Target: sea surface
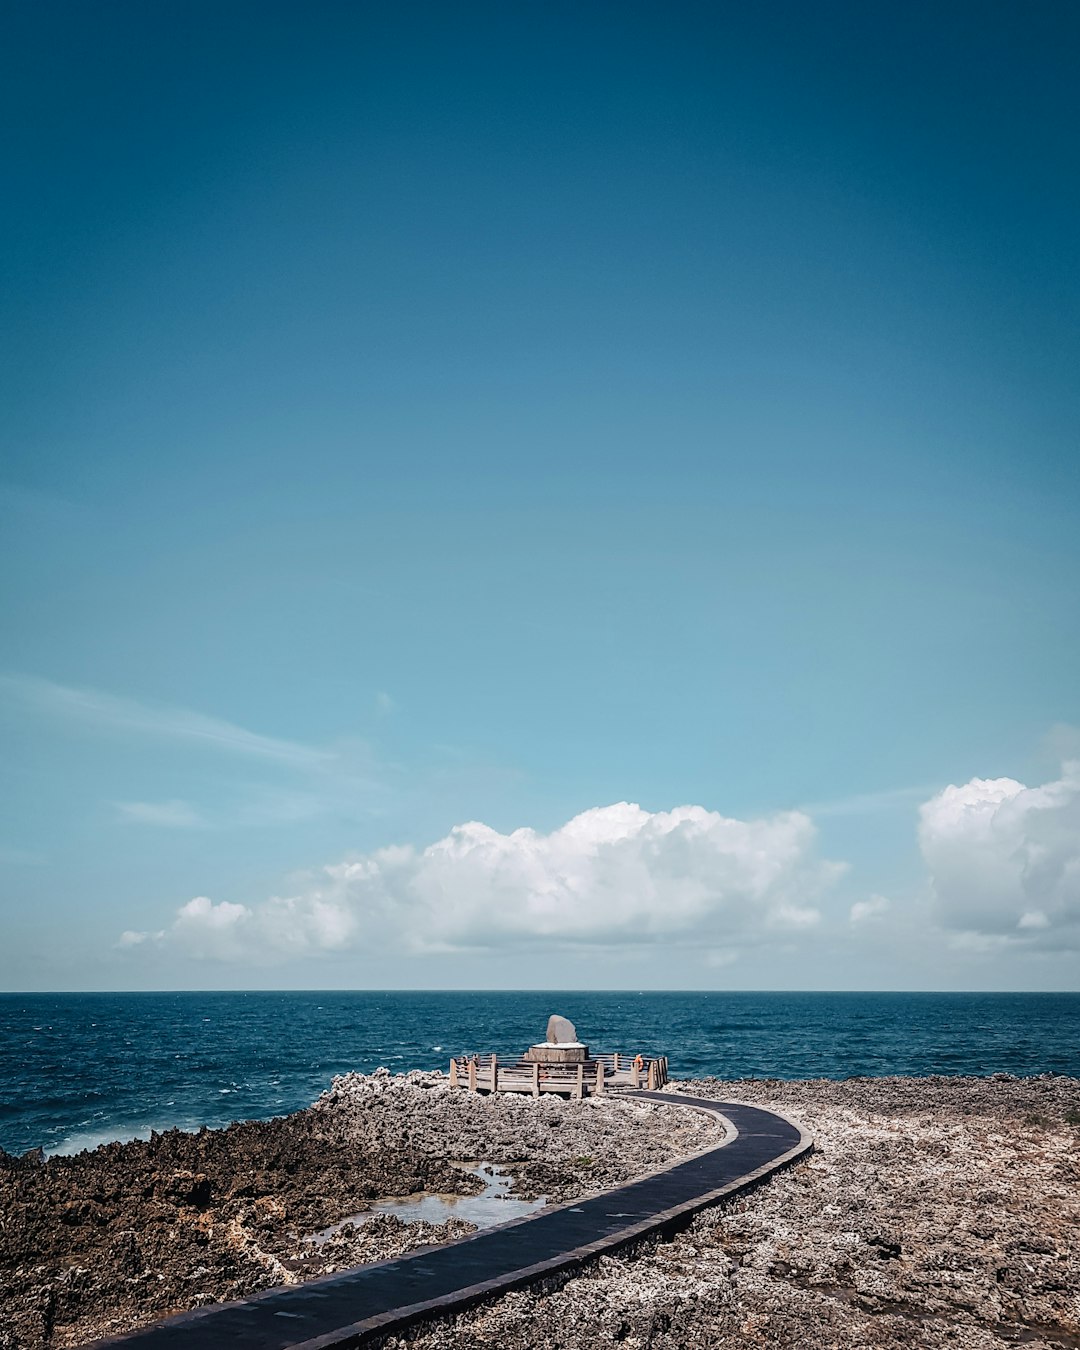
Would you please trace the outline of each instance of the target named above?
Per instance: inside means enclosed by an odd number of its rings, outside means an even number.
[[[393,1071],[445,1068],[450,1054],[473,1050],[514,1057],[544,1034],[549,1013],[568,1015],[593,1049],[668,1054],[673,1076],[786,1078],[945,1074],[1080,1074],[1080,994],[745,993],[323,992],[0,994],[0,1146],[16,1154],[35,1147],[65,1153],[176,1126],[187,1130],[288,1113],[309,1104],[337,1074],[385,1066]]]

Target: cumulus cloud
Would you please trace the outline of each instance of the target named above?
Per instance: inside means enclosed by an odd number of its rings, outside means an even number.
[[[140,946],[151,941],[162,941],[166,935],[164,931],[153,933],[147,931],[125,930],[120,935],[115,946],[121,949],[127,949]]]
[[[525,827],[505,835],[478,821],[461,825],[427,848],[393,847],[325,867],[301,893],[248,906],[198,897],[184,905],[161,940],[198,957],[231,959],[345,950],[376,941],[414,952],[536,946],[638,946],[658,941],[722,952],[767,941],[789,941],[817,925],[821,915],[814,901],[841,875],[845,865],[818,858],[814,825],[804,813],[789,812],[751,821],[728,818],[695,805],[653,814],[634,804],[622,803],[586,811],[547,835]]]
[[[985,950],[1012,945],[1071,948],[1080,944],[1080,762],[1066,763],[1059,779],[1032,789],[1011,778],[973,779],[962,786],[949,786],[920,807],[919,841],[930,872],[938,919],[970,950]]]
[[[878,918],[885,914],[890,909],[890,901],[885,897],[875,894],[864,900],[855,902],[851,907],[849,915],[850,922],[854,924],[862,923],[868,920]]]

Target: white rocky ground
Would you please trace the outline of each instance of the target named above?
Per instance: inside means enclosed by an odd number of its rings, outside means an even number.
[[[696,1081],[671,1089],[761,1103],[799,1118],[816,1137],[816,1152],[743,1199],[705,1212],[681,1235],[587,1269],[559,1286],[520,1292],[392,1341],[386,1350],[575,1349],[608,1345],[675,1350],[692,1347],[866,1350],[890,1346],[1080,1350],[1080,1079],[935,1079],[785,1083]],[[696,1113],[624,1100],[572,1102],[517,1096],[483,1098],[450,1088],[442,1075],[391,1075],[343,1077],[309,1110],[274,1121],[106,1147],[71,1158],[0,1158],[0,1350],[71,1346],[183,1310],[459,1236],[464,1225],[407,1226],[386,1215],[344,1230],[316,1251],[304,1237],[388,1195],[478,1186],[456,1163],[481,1160],[509,1165],[523,1194],[565,1199],[618,1183],[716,1140],[715,1125]]]
[[[669,1159],[715,1144],[723,1135],[716,1122],[703,1114],[610,1095],[574,1101],[546,1095],[536,1099],[526,1094],[480,1095],[450,1088],[445,1075],[414,1072],[394,1077],[381,1070],[373,1075],[352,1074],[334,1079],[331,1089],[316,1101],[310,1113],[316,1134],[348,1139],[363,1151],[382,1149],[433,1159],[480,1160],[508,1165],[517,1180],[515,1194],[527,1197],[543,1194],[555,1201],[610,1187],[663,1165]]]
[[[390,1341],[386,1350],[479,1350],[480,1346],[573,1348],[611,1345],[676,1350],[686,1347],[789,1347],[793,1350],[903,1346],[998,1350],[1011,1343],[1033,1350],[1080,1348],[1080,1080],[940,1079],[794,1083],[695,1082],[671,1088],[759,1103],[796,1116],[816,1136],[815,1154],[740,1201],[704,1212],[684,1234],[618,1259],[607,1258],[559,1287],[515,1293],[456,1319]]]

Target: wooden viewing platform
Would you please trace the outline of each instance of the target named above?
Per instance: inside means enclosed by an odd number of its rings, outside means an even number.
[[[449,1074],[451,1086],[482,1092],[520,1092],[538,1097],[545,1092],[578,1099],[593,1095],[601,1095],[610,1090],[660,1090],[668,1082],[668,1061],[666,1056],[648,1058],[615,1053],[592,1056],[577,1064],[545,1064],[524,1058],[500,1063],[495,1054],[454,1057],[450,1059]]]

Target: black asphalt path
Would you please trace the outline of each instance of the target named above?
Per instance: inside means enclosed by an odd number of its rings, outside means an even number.
[[[443,1245],[302,1284],[269,1290],[246,1301],[217,1305],[183,1314],[131,1334],[96,1344],[155,1350],[345,1350],[428,1317],[442,1315],[539,1278],[575,1268],[591,1258],[678,1226],[704,1206],[748,1188],[813,1146],[796,1124],[761,1108],[666,1093],[639,1092],[631,1095],[718,1113],[738,1132],[721,1144],[633,1182],[572,1204],[545,1209],[531,1216]]]

